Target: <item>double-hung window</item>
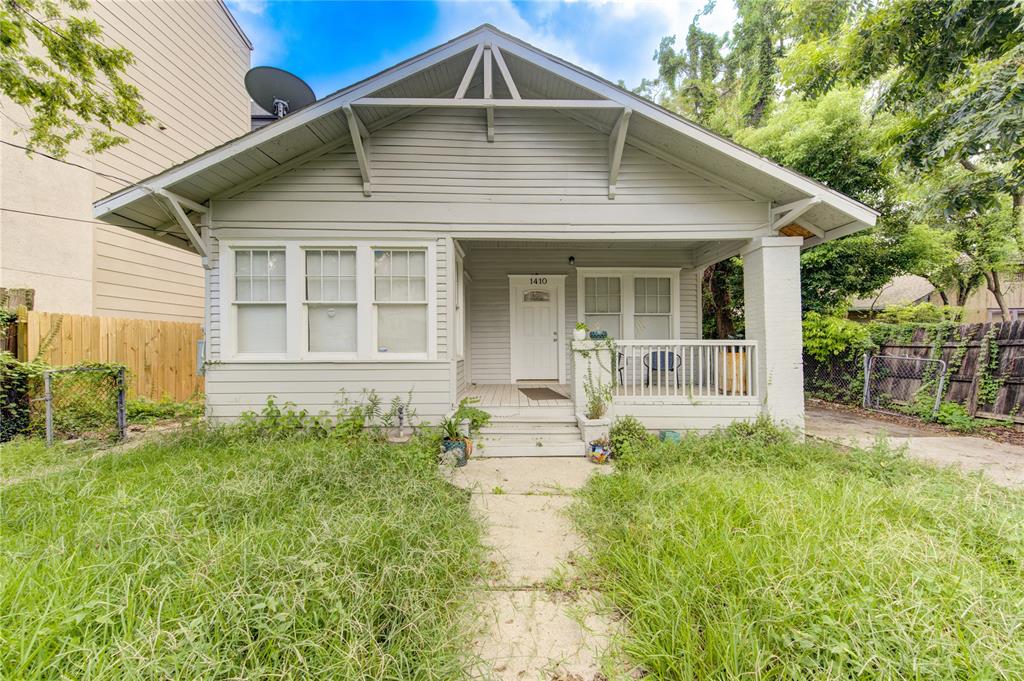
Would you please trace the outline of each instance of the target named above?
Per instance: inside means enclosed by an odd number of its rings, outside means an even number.
[[[237,341],[238,354],[283,354],[287,352],[286,258],[284,249],[248,249],[234,251],[234,304],[236,309]]]
[[[580,268],[578,272],[578,313],[589,329],[607,331],[610,337],[625,340],[671,340],[678,337],[679,321],[679,273],[675,268]]]
[[[354,250],[334,249],[305,249],[305,301],[307,316],[307,348],[310,353],[356,353],[358,340],[357,327],[357,311],[356,254]]]
[[[634,277],[634,338],[640,340],[663,340],[672,338],[672,308],[671,279],[667,277]]]
[[[612,338],[621,338],[622,330],[622,311],[621,278],[616,276],[586,276],[584,280],[584,288],[585,322],[590,330],[607,331]]]
[[[421,249],[374,249],[374,302],[376,317],[376,347],[378,353],[423,354],[428,351],[428,311],[426,265],[426,251]]]

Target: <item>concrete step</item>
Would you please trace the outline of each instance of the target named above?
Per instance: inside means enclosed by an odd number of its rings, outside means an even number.
[[[543,446],[568,443],[573,443],[582,441],[581,435],[578,431],[574,433],[550,434],[519,434],[511,435],[505,434],[493,436],[482,436],[479,441],[484,443],[488,446],[505,444],[521,446],[537,446],[538,441]]]
[[[573,434],[579,437],[579,428],[575,422],[554,422],[520,421],[513,422],[501,421],[493,422],[482,429],[481,433],[486,436],[495,435],[544,434]]]
[[[563,442],[549,443],[539,447],[535,444],[506,442],[483,442],[483,446],[479,446],[474,449],[473,456],[484,458],[515,457],[570,456],[583,456],[585,452],[585,444],[581,440]]]
[[[542,407],[500,406],[481,406],[480,408],[492,415],[492,420],[505,420],[509,419],[547,421],[575,421],[574,409],[571,403],[564,406]]]

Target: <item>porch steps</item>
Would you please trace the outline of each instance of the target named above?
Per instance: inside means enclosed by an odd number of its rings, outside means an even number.
[[[520,413],[509,415],[494,414],[491,408],[486,409],[492,413],[492,422],[482,430],[479,445],[473,455],[483,457],[508,457],[581,456],[585,453],[585,445],[571,409],[564,413],[552,413],[548,407],[540,408],[519,408]]]

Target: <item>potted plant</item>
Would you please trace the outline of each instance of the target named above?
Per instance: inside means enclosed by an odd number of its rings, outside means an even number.
[[[466,439],[460,430],[459,420],[454,417],[442,419],[440,425],[442,433],[442,456],[449,456],[454,458],[454,465],[459,468],[466,465],[468,456]]]
[[[588,457],[593,463],[600,464],[605,464],[610,460],[612,453],[609,437],[599,437],[594,440],[589,442],[588,449]]]
[[[595,383],[592,374],[588,371],[584,385],[584,389],[586,397],[586,413],[577,415],[577,419],[584,441],[588,443],[597,439],[607,437],[611,421],[607,414],[612,398],[612,387],[599,382]]]
[[[574,333],[574,340],[578,341],[582,341],[587,339],[588,329],[587,325],[583,322],[577,322],[575,326]]]
[[[479,435],[481,429],[491,421],[491,414],[475,406],[479,402],[479,398],[465,397],[460,403],[452,418],[461,429],[461,435],[466,445],[467,458],[472,455],[474,444],[473,438]]]

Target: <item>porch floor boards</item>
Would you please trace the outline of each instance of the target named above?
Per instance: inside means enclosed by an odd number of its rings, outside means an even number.
[[[563,407],[572,405],[569,396],[569,386],[555,382],[527,382],[516,384],[474,384],[464,387],[459,396],[460,400],[467,397],[479,399],[478,406],[485,407]],[[564,397],[557,399],[543,399],[539,400],[530,398],[521,392],[519,388],[544,388],[548,388],[558,393]]]

